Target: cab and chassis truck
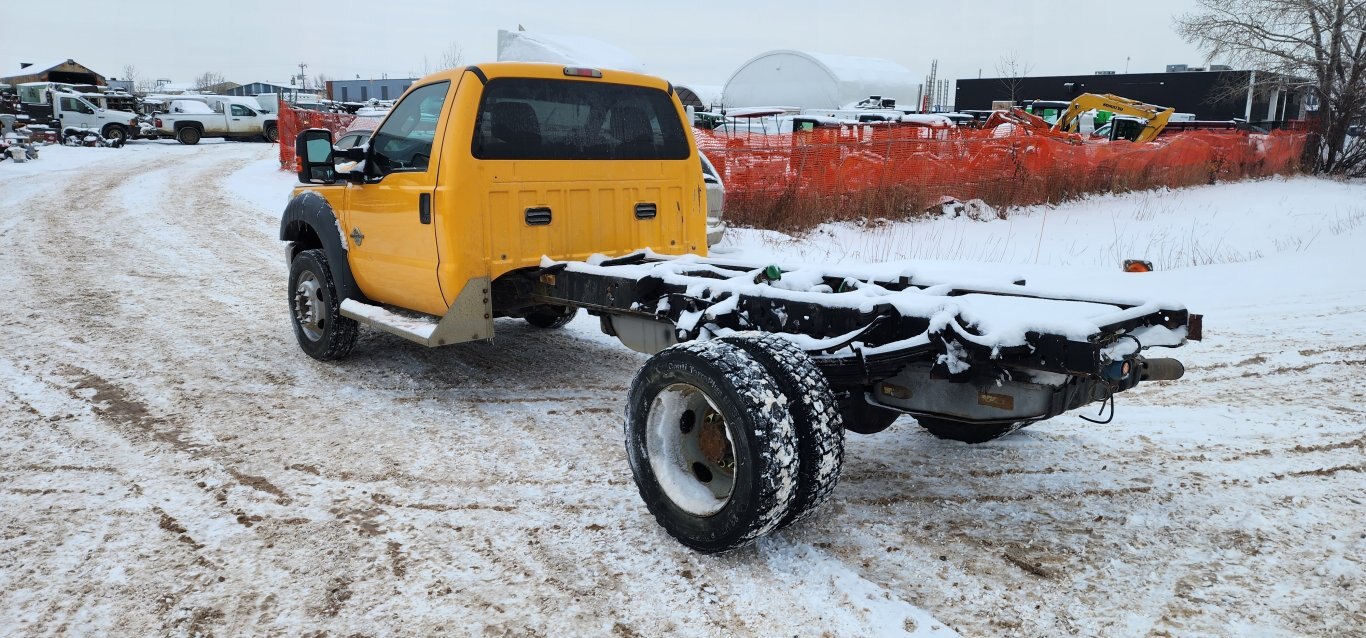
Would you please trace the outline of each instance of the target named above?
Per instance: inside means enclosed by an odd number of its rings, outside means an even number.
[[[1113,413],[1113,396],[1144,381],[1177,379],[1185,371],[1177,360],[1143,356],[1151,347],[1174,347],[1199,337],[1199,318],[1178,305],[1043,291],[1018,280],[968,287],[914,275],[744,263],[707,257],[705,186],[684,110],[670,84],[658,78],[618,71],[522,63],[492,63],[440,72],[413,84],[364,147],[336,150],[328,130],[306,129],[295,139],[300,183],[283,213],[279,238],[288,243],[288,307],[299,346],[316,360],[339,360],[351,351],[363,324],[430,347],[492,339],[497,317],[521,318],[540,328],[561,328],[583,309],[600,319],[602,331],[650,357],[636,374],[625,402],[625,439],[631,470],[646,507],[671,536],[700,552],[721,552],[741,546],[810,515],[832,493],[841,471],[845,431],[874,434],[905,413],[938,437],[977,443],[1090,404]]]

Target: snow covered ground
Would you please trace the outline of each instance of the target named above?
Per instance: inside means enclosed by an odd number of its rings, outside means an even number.
[[[1366,185],[1298,178],[1099,198],[1061,207],[1015,210],[1004,220],[829,226],[802,240],[758,231],[735,231],[717,252],[754,261],[859,263],[911,259],[903,268],[958,277],[1017,275],[1045,285],[1105,289],[1181,301],[1205,315],[1207,340],[1175,352],[1190,370],[1182,381],[1150,384],[1120,396],[1116,421],[1102,427],[1069,415],[978,447],[936,440],[907,418],[877,436],[850,435],[844,479],[819,515],[745,550],[714,558],[685,551],[654,524],[632,485],[619,429],[626,386],[643,358],[603,336],[586,316],[557,333],[499,320],[496,341],[431,350],[368,331],[350,360],[320,365],[297,351],[284,309],[286,268],[275,232],[292,176],[279,173],[270,144],[134,144],[124,149],[47,149],[36,163],[0,163],[0,419],[0,635],[809,635],[1360,636],[1366,633],[1366,411],[1366,281],[1355,268],[1366,233]],[[1120,259],[1153,259],[1156,274],[1119,274]]]

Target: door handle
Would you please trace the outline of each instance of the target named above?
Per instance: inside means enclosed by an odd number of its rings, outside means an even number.
[[[536,226],[541,225],[550,225],[552,218],[552,210],[548,207],[530,207],[525,209],[525,220],[528,225]]]
[[[425,224],[431,224],[431,193],[421,193],[419,196],[419,213],[420,223]]]

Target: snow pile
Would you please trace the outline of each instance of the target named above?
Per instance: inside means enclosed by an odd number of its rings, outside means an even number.
[[[216,112],[205,103],[193,100],[174,100],[169,103],[168,108],[171,113],[194,114],[213,114]]]
[[[967,218],[980,221],[990,221],[1000,219],[1000,214],[991,206],[982,200],[973,198],[965,202],[946,196],[941,199],[939,207],[943,218],[952,219],[961,215]]]
[[[616,46],[589,37],[499,30],[497,60],[512,62],[539,62],[647,73],[645,65],[631,54]]]

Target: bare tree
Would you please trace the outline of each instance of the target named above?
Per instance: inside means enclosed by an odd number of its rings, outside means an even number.
[[[194,83],[195,89],[200,91],[213,90],[226,82],[225,76],[220,73],[209,71],[201,74],[195,78]]]
[[[1020,61],[1016,51],[1012,50],[1008,55],[1003,55],[998,61],[996,67],[1000,81],[1007,92],[1012,103],[1017,103],[1017,94],[1021,85],[1032,69],[1032,65]]]
[[[324,93],[327,99],[332,99],[328,83],[331,79],[330,76],[320,72],[313,76],[313,81],[315,85],[315,90]]]
[[[1176,29],[1186,40],[1202,48],[1210,59],[1221,56],[1244,68],[1287,76],[1289,82],[1301,81],[1319,104],[1317,130],[1319,136],[1315,170],[1332,174],[1361,174],[1366,167],[1366,145],[1348,143],[1348,129],[1366,115],[1366,0],[1196,0],[1201,10],[1177,18]]]
[[[461,66],[463,59],[463,50],[456,42],[451,42],[446,49],[442,51],[440,58],[440,68],[437,70],[445,70]]]
[[[122,80],[128,83],[130,93],[136,91],[137,89],[139,77],[135,65],[131,64],[125,64],[122,69]]]

